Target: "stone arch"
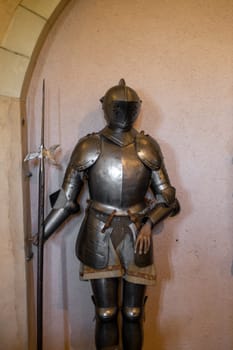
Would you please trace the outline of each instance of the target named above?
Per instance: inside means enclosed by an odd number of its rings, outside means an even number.
[[[1,16],[3,20],[0,29],[0,58],[1,66],[0,70],[2,78],[0,86],[0,95],[21,98],[25,95],[27,88],[28,81],[32,72],[38,55],[45,39],[51,27],[59,15],[70,0],[57,0],[45,1],[23,0],[19,1],[15,0],[11,4],[2,2],[2,14]]]

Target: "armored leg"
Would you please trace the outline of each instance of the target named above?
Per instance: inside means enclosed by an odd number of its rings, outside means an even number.
[[[117,318],[118,310],[118,278],[108,278],[106,279],[100,279],[92,280],[91,282],[96,310],[96,327],[95,334],[96,350],[117,350],[118,346],[119,339]]]
[[[122,308],[123,320],[123,327],[122,331],[123,349],[126,350],[142,350],[143,337],[142,322],[144,301],[145,289],[144,285],[135,284],[124,281],[123,284],[123,304]]]

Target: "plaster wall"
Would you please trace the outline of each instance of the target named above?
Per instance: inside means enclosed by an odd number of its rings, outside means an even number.
[[[0,150],[0,174],[1,192],[0,215],[0,233],[1,237],[0,254],[1,259],[0,270],[0,348],[8,350],[24,350],[28,348],[27,315],[27,290],[26,285],[24,241],[25,233],[25,227],[23,219],[22,165],[22,137],[21,128],[24,118],[22,114],[22,101],[20,97],[26,71],[29,75],[39,48],[38,36],[42,40],[48,30],[67,1],[61,1],[58,7],[59,0],[46,1],[42,0],[0,1],[0,74],[1,78],[0,85],[0,135],[2,143]],[[27,268],[28,279],[30,279],[31,267],[28,263]],[[34,336],[30,328],[30,336]],[[23,172],[24,179],[26,172]],[[26,83],[23,88],[26,89]]]
[[[22,159],[20,143],[21,145],[20,105],[19,100],[8,97],[0,97],[0,116],[1,137],[0,162],[1,204],[0,218],[1,228],[1,238],[0,253],[1,257],[0,272],[1,279],[0,296],[0,308],[1,312],[0,321],[0,348],[10,350],[17,350],[26,349],[27,345],[26,297],[26,292],[25,269],[23,228],[22,189],[20,178]]]
[[[39,133],[42,79],[46,78],[46,145],[61,143],[62,150],[59,156],[61,168],[47,166],[47,192],[51,193],[59,188],[71,151],[80,137],[105,126],[98,99],[123,76],[129,85],[136,89],[143,101],[142,112],[136,127],[149,133],[159,141],[163,151],[167,168],[182,206],[182,213],[154,230],[154,249],[158,275],[157,287],[148,289],[149,298],[146,307],[145,338],[144,350],[177,350],[231,350],[233,346],[232,323],[233,319],[232,272],[232,128],[233,124],[232,77],[232,29],[233,17],[231,1],[165,1],[88,1],[71,1],[49,35],[39,58],[31,83],[27,99],[27,122],[30,150],[35,150],[39,143]],[[89,285],[78,280],[78,263],[74,255],[74,245],[81,219],[80,215],[69,222],[46,245],[45,296],[45,349],[69,349],[92,350],[94,324]],[[33,175],[30,180],[32,231],[36,232],[37,180],[37,168],[32,163],[31,170]],[[81,202],[85,206],[85,193]]]

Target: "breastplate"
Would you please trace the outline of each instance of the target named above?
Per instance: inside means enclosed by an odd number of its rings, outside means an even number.
[[[133,206],[143,201],[149,185],[151,174],[151,170],[144,165],[140,160],[137,155],[134,142],[122,147],[107,139],[102,138],[101,153],[97,161],[88,171],[88,181],[90,196],[91,199],[100,203],[122,209]]]

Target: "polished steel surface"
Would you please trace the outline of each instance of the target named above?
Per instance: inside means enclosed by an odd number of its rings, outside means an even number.
[[[144,308],[145,300],[145,286],[137,284],[130,283],[124,280],[123,283],[123,300],[122,311],[123,319],[122,336],[123,350],[141,350],[143,342],[143,329],[142,324]]]
[[[88,214],[85,217],[81,226],[76,244],[76,254],[80,261],[82,261],[86,265],[96,269],[101,269],[106,267],[108,263],[109,251],[109,245],[110,235],[112,231],[111,227],[107,229],[104,233],[102,231],[105,226],[105,222],[98,218],[94,210],[89,210]]]
[[[170,181],[165,167],[163,163],[162,163],[160,168],[152,173],[151,186],[153,189],[154,193],[156,193],[160,192],[164,189],[170,186]]]
[[[110,215],[115,209],[114,216],[129,216],[129,212],[132,214],[138,214],[142,212],[146,207],[145,201],[142,202],[124,209],[113,206],[107,205],[93,200],[90,205],[90,207],[104,213]]]
[[[112,250],[116,256],[120,268],[126,268],[124,257],[117,248],[122,244],[127,249],[126,256],[131,252],[135,267],[139,269],[143,266],[151,266],[153,262],[151,231],[152,226],[169,216],[175,216],[179,211],[179,204],[175,196],[175,188],[171,186],[159,145],[153,138],[143,133],[139,133],[131,127],[139,113],[141,102],[136,92],[125,84],[123,78],[118,85],[109,89],[101,100],[103,108],[108,125],[98,133],[88,135],[79,141],[72,154],[70,162],[66,172],[63,184],[54,206],[45,222],[45,238],[49,237],[69,215],[79,210],[77,199],[83,185],[82,177],[84,173],[88,185],[90,198],[85,217],[81,226],[76,244],[76,254],[85,267],[93,270],[95,277],[91,280],[96,310],[96,326],[95,341],[97,350],[110,349],[117,349],[119,342],[119,333],[117,319],[119,290],[119,283],[118,278],[97,278],[97,271],[102,273],[110,266]],[[141,350],[143,341],[142,321],[144,309],[145,293],[145,284],[130,283],[123,279],[122,304],[122,336],[123,350]],[[155,196],[155,203],[151,206],[145,203],[145,195],[150,188]],[[128,247],[124,240],[129,237]],[[147,249],[145,249],[145,242],[149,242]],[[148,278],[139,283],[147,283]]]
[[[142,308],[138,307],[124,307],[123,310],[124,316],[131,320],[135,320],[140,318],[142,312]]]
[[[148,216],[154,226],[161,221],[165,219],[169,216],[175,216],[179,211],[178,206],[178,202],[175,196],[176,191],[174,187],[171,186],[169,178],[163,161],[160,168],[160,169],[152,172],[151,181],[150,185],[151,189],[158,201],[158,205],[153,208],[148,215]]]
[[[135,138],[138,134],[138,132],[134,129],[133,128],[127,131],[126,131],[119,129],[112,129],[108,127],[106,127],[99,133],[114,143],[122,147],[134,142],[135,140]]]
[[[45,228],[44,232],[44,240],[46,241],[55,231],[70,215],[70,213],[63,208],[59,208],[61,209],[52,209],[46,219],[44,223]]]
[[[76,146],[72,154],[71,158],[70,163],[73,167],[79,171],[82,171],[93,165],[98,158],[101,152],[100,143],[100,138],[98,134],[90,134],[80,140]]]
[[[117,349],[119,344],[118,315],[118,304],[119,280],[116,278],[109,278],[107,279],[102,279],[92,280],[91,283],[93,294],[93,299],[95,306],[96,318],[95,341],[97,350],[108,349]]]
[[[109,89],[106,93],[101,99],[102,105],[105,115],[105,117],[109,126],[114,129],[119,128],[123,130],[129,129],[132,125],[138,116],[140,109],[141,101],[136,92],[130,87],[126,86],[125,82],[122,78],[119,83],[119,84]]]
[[[156,205],[154,209],[152,210],[151,211],[148,216],[154,226],[155,225],[157,224],[172,214],[173,210],[173,208],[169,206],[167,206],[162,203],[157,205]]]
[[[96,313],[99,318],[103,321],[108,321],[116,317],[118,310],[118,308],[117,307],[110,306],[108,307],[96,307]]]
[[[102,138],[101,154],[95,164],[88,170],[88,177],[90,196],[92,200],[103,204],[122,209],[130,207],[143,202],[149,185],[151,172],[139,159],[136,152],[134,142],[124,147],[120,147],[114,143]]]
[[[162,156],[159,145],[157,143],[154,139],[147,135],[146,134],[145,136],[143,132],[136,137],[136,148],[138,156],[144,164],[153,170],[159,170],[161,166],[162,158]]]
[[[83,181],[81,177],[81,175],[76,168],[73,167],[72,160],[71,160],[69,165],[66,171],[63,182],[62,187],[62,188],[66,195],[67,200],[70,201],[76,201],[77,198],[83,186]]]
[[[46,219],[44,223],[44,239],[47,240],[62,223],[72,214],[79,212],[80,208],[79,204],[77,203],[77,199],[80,192],[83,186],[83,181],[82,181],[80,173],[79,174],[75,168],[74,170],[70,163],[67,169],[65,175],[63,182],[62,188],[59,193],[55,203],[52,209]]]

